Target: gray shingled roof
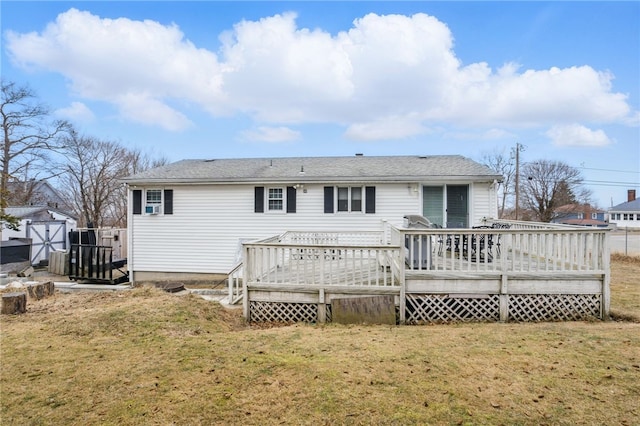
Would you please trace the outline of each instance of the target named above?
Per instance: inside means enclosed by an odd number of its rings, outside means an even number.
[[[193,160],[184,160],[137,174],[122,180],[129,184],[214,183],[235,182],[283,182],[288,181],[309,182],[372,181],[414,181],[419,180],[444,181],[457,180],[476,181],[501,180],[502,176],[498,175],[487,167],[462,156],[396,156],[374,157],[361,156],[345,157],[317,157]]]
[[[39,213],[43,211],[53,211],[63,215],[68,216],[74,219],[78,219],[71,214],[58,209],[47,206],[14,206],[5,208],[5,212],[9,215],[19,218],[28,218]]]
[[[640,211],[640,198],[636,198],[635,200],[623,203],[620,204],[610,208],[609,211],[620,212],[631,211],[636,212]]]

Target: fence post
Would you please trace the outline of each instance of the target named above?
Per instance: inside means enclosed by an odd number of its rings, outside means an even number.
[[[608,320],[610,313],[610,242],[610,233],[605,231],[603,235],[604,240],[603,245],[602,255],[604,274],[602,282],[602,310],[601,315],[603,320]]]
[[[326,322],[326,310],[325,289],[320,287],[318,296],[317,313],[317,319],[318,323],[322,323],[321,324]]]
[[[508,259],[509,251],[513,246],[512,234],[503,234],[500,258],[502,272],[501,277],[501,282],[499,300],[499,306],[500,322],[507,322],[509,317],[508,302],[509,295],[508,294]]]
[[[250,310],[248,288],[248,284],[253,266],[253,261],[250,257],[250,250],[248,246],[243,246],[243,261],[244,265],[243,272],[243,310],[244,316],[247,322],[250,322]]]

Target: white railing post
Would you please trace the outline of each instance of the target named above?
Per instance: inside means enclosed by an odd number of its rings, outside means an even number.
[[[608,320],[610,315],[610,235],[608,232],[604,232],[602,236],[603,241],[602,246],[603,247],[602,254],[602,263],[604,271],[604,275],[602,283],[602,303],[601,318],[604,320]]]
[[[248,283],[251,278],[253,271],[254,259],[252,258],[252,254],[255,253],[255,249],[248,246],[243,246],[243,262],[244,266],[243,271],[243,314],[247,321],[251,321],[250,317],[249,304],[250,303],[248,289]]]

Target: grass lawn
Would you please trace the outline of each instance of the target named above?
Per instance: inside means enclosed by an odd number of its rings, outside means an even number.
[[[612,261],[612,313],[617,322],[483,323],[426,326],[376,326],[300,325],[268,327],[245,324],[238,310],[228,310],[193,295],[178,296],[147,288],[117,293],[59,293],[40,301],[29,301],[27,314],[0,317],[0,425],[95,425],[328,424],[415,424],[640,425],[640,259],[615,256]]]

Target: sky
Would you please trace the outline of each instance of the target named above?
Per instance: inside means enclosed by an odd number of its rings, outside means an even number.
[[[541,159],[563,161],[581,171],[597,205],[606,208],[626,201],[627,189],[640,190],[640,2],[462,2],[330,1],[318,2],[126,1],[42,2],[0,1],[2,48],[0,59],[3,79],[30,86],[57,118],[69,120],[82,134],[113,141],[171,161],[192,158],[221,158],[368,155],[462,155],[476,160],[495,152],[510,155],[519,143],[521,164]]]

